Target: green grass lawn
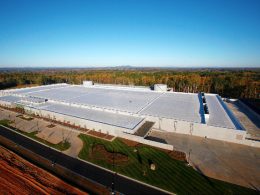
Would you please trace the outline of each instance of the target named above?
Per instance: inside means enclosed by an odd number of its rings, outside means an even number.
[[[143,145],[136,148],[134,147],[130,147],[117,138],[111,142],[81,134],[79,136],[85,144],[79,155],[79,157],[83,159],[99,165],[108,169],[113,170],[113,165],[107,161],[90,155],[92,147],[96,144],[103,144],[107,151],[119,152],[128,155],[129,159],[127,163],[123,163],[115,166],[114,171],[130,177],[178,194],[256,194],[256,191],[236,185],[213,179],[207,177],[195,171],[192,167],[188,167],[185,163],[171,158],[168,154],[158,149]],[[156,171],[150,170],[149,162],[153,162],[156,166]],[[137,148],[138,152],[133,152]]]
[[[7,120],[0,120],[0,124],[10,128],[23,134],[24,135],[34,139],[47,145],[56,149],[57,149],[61,151],[68,150],[66,149],[70,148],[71,144],[67,141],[58,143],[59,144],[53,144],[47,141],[36,136],[36,135],[38,132],[36,131],[29,133],[22,131],[18,129],[14,128],[10,126],[11,121]]]

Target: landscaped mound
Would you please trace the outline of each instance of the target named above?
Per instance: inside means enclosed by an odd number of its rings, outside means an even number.
[[[112,163],[116,163],[116,164],[129,161],[128,160],[128,156],[124,154],[117,152],[111,152],[107,150],[106,149],[104,145],[100,144],[97,144],[92,147],[92,151],[90,155],[94,158],[99,159],[105,160],[106,161],[112,164]]]

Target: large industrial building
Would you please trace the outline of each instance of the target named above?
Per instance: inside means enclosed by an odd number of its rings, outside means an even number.
[[[90,81],[84,81],[82,85],[57,84],[18,89],[4,90],[0,92],[0,103],[2,106],[13,107],[19,106],[24,108],[26,112],[34,114],[62,122],[112,135],[126,137],[133,139],[138,136],[139,128],[144,131],[143,136],[147,134],[150,129],[186,134],[208,138],[250,145],[253,143],[246,139],[246,132],[243,127],[224,103],[219,95],[215,94],[169,92],[166,85],[156,84],[153,89],[146,87],[94,84]],[[147,130],[143,130],[144,123],[151,124]]]

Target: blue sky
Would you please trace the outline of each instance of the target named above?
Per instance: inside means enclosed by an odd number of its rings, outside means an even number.
[[[118,0],[110,1],[93,0],[89,1],[69,0],[0,0],[0,67],[14,67],[71,66],[80,67],[128,65],[139,66],[166,66],[191,67],[240,66],[260,67],[260,0],[181,0]]]

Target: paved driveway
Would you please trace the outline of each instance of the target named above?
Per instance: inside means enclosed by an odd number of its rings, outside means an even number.
[[[192,136],[173,133],[160,132],[156,131],[152,131],[150,135],[158,138],[163,139],[168,143],[173,145],[175,149],[183,151],[188,154],[191,149],[190,156],[190,160],[194,167],[195,167],[207,176],[218,179],[252,188],[258,188],[260,191],[260,149],[248,146],[220,141],[208,139]]]

